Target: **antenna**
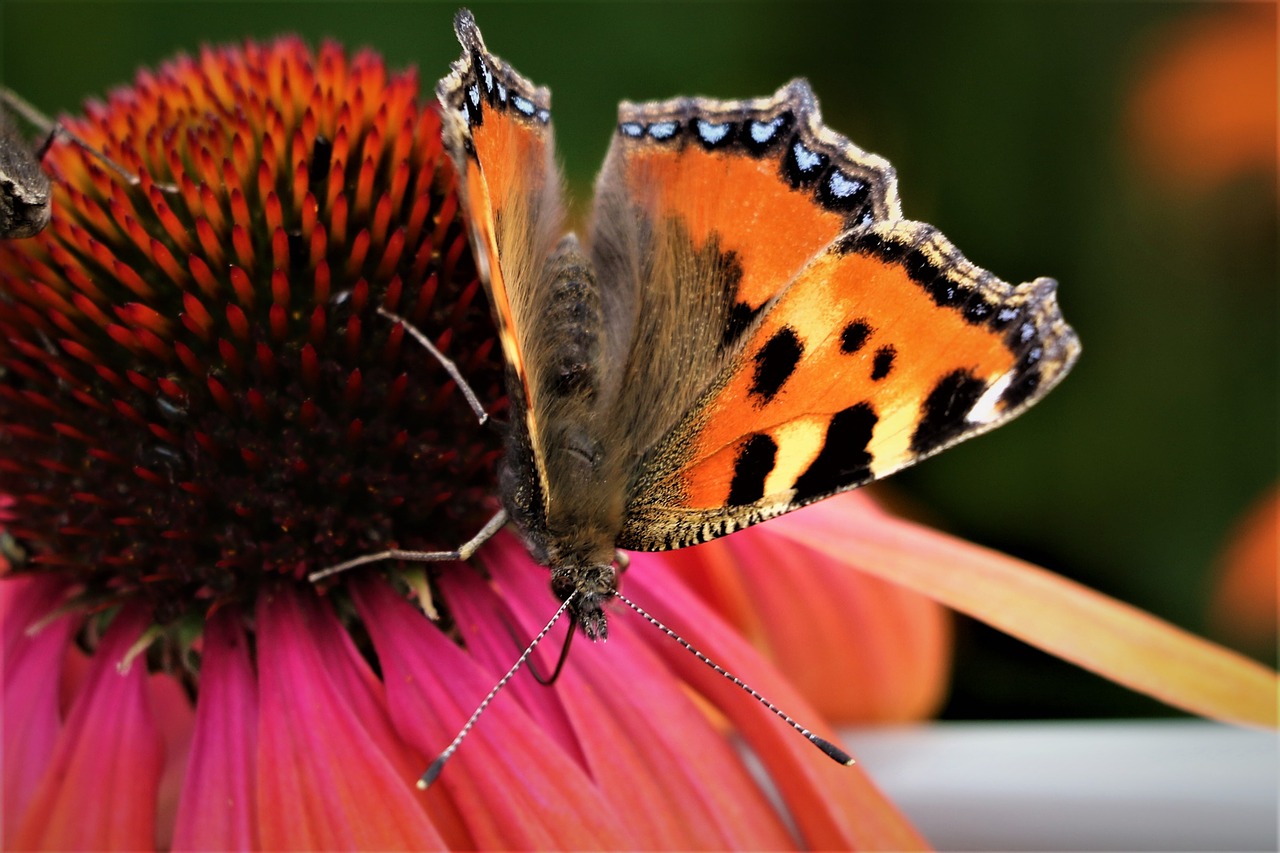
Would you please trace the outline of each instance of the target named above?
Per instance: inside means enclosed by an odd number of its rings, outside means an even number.
[[[616,597],[647,621],[690,652],[699,660],[743,690],[800,734],[834,761],[846,766],[852,766],[856,762],[851,756],[830,742],[807,729],[742,680],[710,659],[675,632],[621,593],[615,592]]]
[[[805,738],[831,759],[845,766],[855,765],[855,759],[834,744],[810,731],[741,679],[710,659],[675,632],[621,593],[616,591],[613,595],[652,625],[681,645],[703,663],[744,691]],[[483,712],[508,682],[528,660],[535,649],[569,608],[578,591],[574,590],[564,601],[544,627],[524,650],[518,659],[485,697],[444,751],[437,757],[423,774],[417,783],[419,789],[425,790],[438,778],[446,762],[458,749]],[[557,675],[567,656],[568,640],[555,670]],[[570,630],[576,630],[576,619]]]
[[[417,782],[417,788],[424,790],[436,780],[448,759],[455,753],[476,722],[479,717],[500,691],[526,662],[537,646],[546,636],[567,610],[577,594],[576,590],[566,597],[559,608],[544,627],[530,643],[512,666],[490,691],[469,718],[454,739],[432,763]]]

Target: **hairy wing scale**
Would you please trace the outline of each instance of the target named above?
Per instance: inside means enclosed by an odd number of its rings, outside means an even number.
[[[509,382],[512,416],[503,486],[510,508],[524,527],[541,523],[550,486],[545,464],[540,419],[544,417],[537,372],[549,344],[538,320],[546,316],[547,293],[556,285],[548,271],[548,257],[563,231],[562,181],[554,161],[549,91],[528,81],[506,63],[489,53],[470,13],[462,11],[454,22],[464,53],[437,87],[445,141],[460,178],[461,193],[479,273],[487,288],[508,369],[515,374]],[[527,472],[535,475],[537,482],[516,482]]]

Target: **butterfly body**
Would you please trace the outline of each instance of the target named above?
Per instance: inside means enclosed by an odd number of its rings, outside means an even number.
[[[551,588],[562,599],[577,591],[573,616],[591,636],[607,636],[607,622],[601,608],[616,589],[615,544],[624,511],[617,488],[609,485],[625,474],[616,453],[609,452],[609,435],[600,431],[608,422],[597,410],[604,395],[600,330],[603,324],[599,290],[591,259],[581,252],[576,236],[564,237],[548,259],[544,274],[548,277],[547,300],[543,310],[545,339],[556,346],[532,364],[529,380],[547,415],[542,427],[540,461],[533,456],[525,419],[517,417],[510,426],[500,476],[504,507],[519,529],[535,559],[552,568]],[[551,507],[529,472],[541,465],[560,486],[557,503]],[[519,408],[523,385],[514,377],[509,382]]]
[[[704,542],[884,476],[1018,415],[1064,377],[1080,351],[1077,339],[1058,311],[1052,279],[1013,286],[967,261],[934,227],[902,219],[893,168],[822,125],[815,98],[805,80],[792,81],[770,97],[735,102],[695,98],[622,106],[584,239],[565,235],[561,182],[554,159],[549,95],[488,51],[469,11],[454,19],[464,55],[438,86],[447,145],[457,168],[477,262],[490,299],[508,369],[511,420],[500,477],[504,507],[537,559],[551,568],[553,589],[590,636],[606,635],[605,605],[617,589],[616,549],[663,550]]]

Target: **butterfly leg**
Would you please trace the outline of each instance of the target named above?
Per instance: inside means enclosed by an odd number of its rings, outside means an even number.
[[[549,676],[543,676],[531,656],[526,664],[532,677],[542,686],[552,686],[558,679],[567,661],[569,651],[577,626],[577,620],[572,611],[570,611],[569,620],[569,630],[554,668]],[[519,648],[523,647],[513,627],[507,620],[503,619],[503,623],[509,635]]]
[[[0,85],[0,101],[6,110],[10,110],[20,115],[41,133],[45,135],[45,139],[35,153],[36,159],[41,162],[55,139],[60,138],[66,139],[94,157],[117,174],[131,186],[138,186],[141,182],[140,178],[129,172],[101,151],[59,121],[51,119],[9,88]],[[158,182],[154,185],[163,192],[173,195],[179,191],[175,184]]]
[[[454,362],[442,353],[423,332],[398,315],[380,307],[376,310],[380,315],[400,324],[407,332],[433,356],[454,381],[463,394],[468,404],[476,415],[482,427],[490,421],[490,416],[479,400],[477,396],[463,377]]]
[[[462,561],[470,558],[476,550],[506,524],[508,518],[505,510],[499,510],[476,535],[455,550],[447,551],[422,551],[391,549],[364,555],[309,574],[308,578],[312,583],[366,564],[391,560],[402,560],[412,562],[435,562]]]

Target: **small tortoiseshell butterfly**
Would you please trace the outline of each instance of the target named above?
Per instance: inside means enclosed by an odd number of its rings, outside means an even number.
[[[616,549],[669,550],[716,538],[890,474],[1011,419],[1041,398],[1066,375],[1079,353],[1078,339],[1060,315],[1050,278],[1014,286],[973,265],[936,228],[902,218],[893,167],[824,126],[808,82],[796,79],[768,98],[738,101],[691,98],[619,106],[619,120],[598,182],[586,238],[566,235],[562,183],[554,158],[549,95],[487,50],[471,12],[462,9],[454,21],[463,56],[438,85],[446,144],[456,164],[474,252],[493,309],[508,370],[511,417],[500,481],[505,514],[518,526],[535,558],[551,568],[551,586],[589,637],[606,636],[605,604],[617,593]]]

